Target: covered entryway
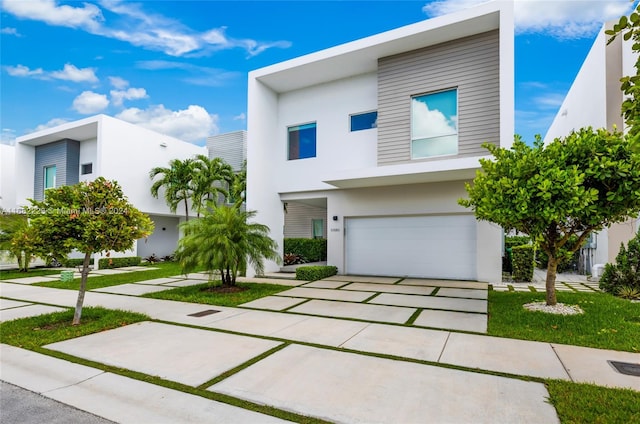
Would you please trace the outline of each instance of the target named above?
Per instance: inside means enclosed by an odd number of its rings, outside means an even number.
[[[450,279],[473,280],[477,279],[476,264],[476,221],[474,215],[430,215],[420,216],[352,217],[345,219],[345,251],[346,273],[360,275],[387,275]]]

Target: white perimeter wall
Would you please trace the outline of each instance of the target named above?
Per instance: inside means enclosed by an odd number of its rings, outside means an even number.
[[[0,207],[5,210],[12,210],[16,208],[15,159],[16,154],[15,153],[16,149],[15,146],[0,144]]]

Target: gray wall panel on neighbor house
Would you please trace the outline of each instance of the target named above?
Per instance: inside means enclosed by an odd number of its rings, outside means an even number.
[[[378,165],[386,165],[411,162],[411,96],[453,88],[458,89],[458,152],[456,157],[484,155],[488,152],[480,146],[486,141],[499,145],[500,117],[499,76],[499,32],[496,30],[401,54],[379,59],[378,64]],[[442,158],[419,159],[420,161],[437,160]]]
[[[231,165],[234,171],[240,171],[247,156],[247,135],[246,131],[243,130],[207,137],[207,147],[210,159],[217,157],[224,159],[229,165]]]
[[[326,209],[295,202],[286,202],[286,212],[284,218],[284,238],[313,238],[313,220],[323,219],[323,238],[327,238],[327,213]]]
[[[34,187],[34,200],[43,200],[44,188],[44,171],[45,167],[56,166],[56,187],[75,184],[79,182],[79,162],[80,144],[77,140],[65,139],[35,147],[35,164]]]

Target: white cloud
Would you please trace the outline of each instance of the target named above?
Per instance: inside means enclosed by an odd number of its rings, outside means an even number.
[[[116,106],[121,106],[124,100],[134,100],[141,99],[149,97],[148,96],[144,88],[129,88],[126,90],[110,90],[111,100],[112,104]]]
[[[232,72],[219,69],[199,66],[188,63],[173,61],[154,60],[152,61],[140,61],[135,64],[137,68],[148,70],[175,69],[183,70],[187,75],[180,80],[190,84],[197,85],[215,87],[225,85],[229,81],[242,75],[238,72]]]
[[[61,118],[54,118],[47,122],[48,123],[38,125],[35,129],[27,131],[29,132],[27,133],[35,132],[43,130],[61,125],[66,123],[70,121],[69,120]]]
[[[108,107],[109,101],[106,95],[97,93],[90,91],[84,91],[78,96],[74,99],[73,104],[73,109],[82,114],[94,114],[102,111]]]
[[[13,35],[17,37],[21,37],[22,35],[18,32],[16,28],[10,27],[5,27],[0,30],[1,35],[2,34]]]
[[[234,120],[238,120],[242,121],[246,120],[246,114],[243,112],[238,115],[233,117],[232,119]]]
[[[19,64],[15,66],[6,66],[4,67],[8,74],[15,77],[28,77],[46,80],[56,79],[74,82],[87,82],[94,83],[99,81],[95,73],[95,68],[77,68],[76,66],[67,63],[62,70],[56,71],[45,71],[41,68],[31,69],[26,66]]]
[[[0,144],[13,145],[15,145],[16,133],[16,131],[12,129],[7,128],[3,128],[1,132],[0,133]]]
[[[110,82],[111,85],[115,88],[119,90],[123,90],[129,86],[129,82],[121,77],[117,77],[109,76],[108,78]]]
[[[95,68],[84,68],[80,69],[75,66],[68,63],[64,65],[63,70],[58,71],[54,71],[50,73],[51,77],[57,79],[70,81],[75,82],[90,82],[94,83],[99,81],[95,74]]]
[[[165,108],[164,105],[158,105],[145,109],[133,108],[125,109],[115,117],[137,125],[190,142],[196,142],[201,141],[207,137],[218,133],[218,116],[213,114],[209,114],[206,109],[201,106],[195,105],[190,105],[187,109],[175,111]]]
[[[411,119],[412,125],[412,138],[417,139],[448,135],[457,133],[456,124],[457,117],[454,116],[449,119],[439,110],[430,110],[425,103],[412,98],[412,115]]]
[[[4,67],[7,72],[10,76],[19,77],[33,77],[42,78],[45,76],[42,68],[32,70],[26,66],[19,64],[16,66],[6,66]]]
[[[514,7],[515,24],[517,33],[541,33],[563,39],[573,39],[593,36],[601,27],[604,22],[613,19],[617,19],[631,10],[632,4],[627,0],[515,0]],[[422,10],[429,16],[437,16],[462,10],[486,2],[486,0],[436,0],[425,5]]]
[[[120,40],[145,49],[160,51],[172,56],[199,55],[209,54],[214,51],[223,49],[244,48],[249,56],[254,56],[270,48],[288,48],[291,44],[286,41],[262,42],[250,39],[236,39],[228,37],[224,34],[225,28],[214,28],[202,32],[191,29],[178,21],[158,14],[152,14],[144,12],[142,3],[133,3],[116,0],[102,0],[99,5],[109,12],[109,22],[106,22],[101,9],[95,4],[84,3],[84,7],[75,7],[67,5],[58,5],[56,0],[4,0],[4,11],[20,18],[40,21],[53,25],[79,28],[93,34]]]
[[[102,20],[102,14],[100,9],[96,5],[88,3],[83,3],[83,7],[75,7],[67,5],[57,5],[55,0],[3,0],[3,10],[21,18],[41,21],[51,25],[91,29],[97,28]]]

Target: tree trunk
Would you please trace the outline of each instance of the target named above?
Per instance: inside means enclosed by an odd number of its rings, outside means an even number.
[[[556,305],[557,301],[556,296],[555,286],[558,262],[556,258],[552,255],[548,254],[548,259],[546,279],[546,301],[547,305],[551,306]]]
[[[185,214],[186,220],[188,223],[189,218],[188,209],[188,200],[186,199],[184,200],[185,208]]]
[[[89,271],[89,265],[91,256],[91,252],[87,252],[84,257],[83,266],[81,273],[81,281],[76,304],[74,316],[73,320],[72,325],[79,325],[81,317],[83,304],[85,295],[86,285],[87,280]]]

